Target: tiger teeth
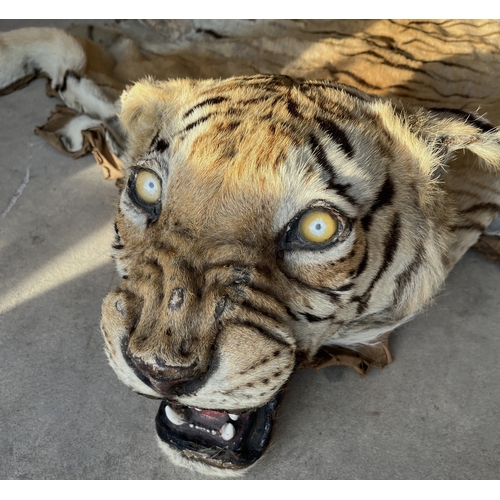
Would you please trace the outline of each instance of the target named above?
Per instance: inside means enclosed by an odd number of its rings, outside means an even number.
[[[228,414],[229,418],[234,421],[237,421],[239,417],[239,415],[233,414]]]
[[[182,414],[178,412],[169,406],[165,406],[165,412],[167,417],[169,421],[175,425],[181,425],[185,423],[185,420]]]
[[[234,425],[228,422],[222,426],[220,430],[221,436],[224,440],[228,441],[230,440],[234,437],[235,433],[235,430]]]

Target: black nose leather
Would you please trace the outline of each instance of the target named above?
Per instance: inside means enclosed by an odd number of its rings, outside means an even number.
[[[184,394],[191,392],[190,387],[197,381],[204,376],[207,370],[200,367],[198,360],[188,366],[169,366],[162,359],[156,358],[154,363],[147,363],[141,358],[133,355],[127,350],[125,355],[130,364],[141,380],[142,380],[160,394],[165,397]]]

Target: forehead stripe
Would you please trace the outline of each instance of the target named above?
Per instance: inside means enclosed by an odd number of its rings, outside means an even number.
[[[352,196],[348,194],[347,190],[351,187],[351,184],[343,184],[336,182],[337,174],[333,166],[328,159],[324,149],[312,133],[309,137],[309,141],[312,152],[316,161],[330,176],[328,184],[328,188],[336,191],[340,195],[347,199],[352,205],[357,206],[358,204],[356,200]]]
[[[189,131],[197,126],[202,123],[206,121],[211,117],[212,117],[214,113],[211,113],[191,123],[184,128],[179,134],[183,134]]]
[[[218,104],[225,101],[230,100],[226,97],[220,96],[216,96],[218,97],[209,98],[199,103],[194,106],[183,115],[183,119],[187,118],[190,115],[197,109],[201,108],[205,106]]]
[[[345,133],[332,121],[317,117],[316,121],[319,125],[322,131],[326,133],[330,139],[340,146],[348,158],[352,158],[354,154],[354,149],[352,145],[348,139]]]
[[[390,177],[391,176],[387,176],[385,181],[382,187],[378,193],[376,197],[374,202],[369,210],[366,214],[361,220],[362,225],[364,230],[367,231],[370,229],[373,217],[376,211],[385,206],[390,205],[394,196],[394,185]]]

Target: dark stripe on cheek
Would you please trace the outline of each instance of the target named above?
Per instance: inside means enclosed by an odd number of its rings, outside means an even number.
[[[307,313],[298,313],[301,315],[309,322],[319,322],[328,320],[335,319],[335,314],[330,315],[325,317],[320,317]]]
[[[400,235],[400,217],[397,213],[394,218],[392,226],[390,231],[385,241],[385,245],[384,258],[382,265],[372,283],[371,286],[373,289],[374,284],[379,280],[382,275],[388,268],[393,261],[396,252],[399,245]]]
[[[295,321],[300,321],[300,318],[287,306],[286,305],[286,310],[289,316]]]
[[[400,218],[397,213],[394,218],[391,228],[384,242],[384,254],[382,263],[376,275],[363,295],[355,297],[351,300],[359,302],[357,312],[358,314],[362,314],[367,307],[374,287],[384,274],[392,263],[400,241]]]
[[[368,263],[368,244],[365,249],[365,253],[364,253],[355,275],[356,277],[361,275],[365,270]]]
[[[450,230],[452,231],[461,230],[470,230],[482,232],[486,229],[486,226],[482,224],[478,223],[469,223],[465,224],[459,224],[450,226]]]
[[[367,214],[361,219],[362,226],[365,231],[369,230],[371,225],[373,216],[377,210],[387,205],[391,204],[394,196],[394,185],[390,177],[388,175],[375,200]]]
[[[500,205],[499,205],[495,203],[479,203],[474,205],[473,205],[466,209],[460,210],[459,213],[463,214],[475,212],[480,211],[496,212],[500,212]]]
[[[254,323],[249,321],[243,321],[239,322],[234,322],[227,325],[240,326],[257,330],[262,336],[267,337],[273,340],[279,344],[285,346],[290,347],[290,344],[286,340],[281,338],[278,334],[274,332],[270,329],[260,325]]]
[[[348,158],[352,158],[354,154],[354,149],[352,145],[348,139],[345,133],[332,121],[321,118],[315,118],[320,127],[322,131],[326,133],[330,139],[340,146]]]
[[[393,301],[396,303],[400,301],[401,296],[407,287],[410,285],[411,279],[422,265],[424,261],[424,256],[425,250],[423,245],[419,244],[416,251],[414,258],[407,268],[396,277],[395,284],[396,284],[393,295]]]

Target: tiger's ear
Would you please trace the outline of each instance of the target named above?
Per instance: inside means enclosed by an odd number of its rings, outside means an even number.
[[[123,92],[121,96],[121,112],[119,116],[121,124],[128,137],[128,149],[130,157],[135,157],[143,152],[144,146],[149,147],[152,139],[160,124],[164,110],[162,104],[165,100],[165,91],[159,83],[150,78],[146,78],[136,83],[131,87]]]
[[[441,108],[431,108],[417,113],[417,119],[414,123],[416,133],[421,136],[438,155],[443,163],[447,162],[455,151],[467,149],[474,154],[486,165],[500,171],[500,129],[495,127],[483,117],[477,114],[460,110]]]
[[[176,110],[183,101],[190,98],[189,89],[195,85],[194,80],[180,79],[161,81],[156,81],[151,76],[139,81],[122,93],[121,100],[121,112],[119,116],[121,124],[128,137],[128,143],[127,147],[128,161],[134,163],[137,158],[141,157],[148,151],[155,136],[162,131],[168,133],[168,128],[174,117]]]

